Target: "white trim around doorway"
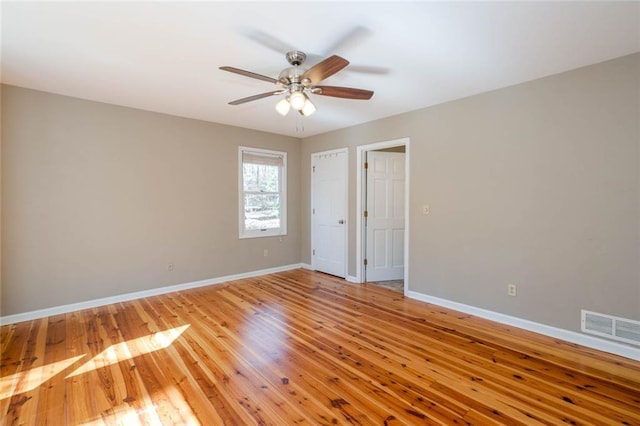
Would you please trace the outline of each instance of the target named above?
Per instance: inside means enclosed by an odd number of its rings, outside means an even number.
[[[408,277],[409,267],[409,234],[410,178],[410,138],[397,139],[358,146],[356,148],[356,162],[358,169],[356,177],[356,271],[355,282],[360,283],[364,282],[364,264],[363,260],[364,232],[363,210],[364,200],[364,186],[366,182],[363,178],[364,172],[364,155],[367,151],[371,151],[399,146],[405,146],[405,224],[404,247],[404,293],[407,294],[409,281]]]

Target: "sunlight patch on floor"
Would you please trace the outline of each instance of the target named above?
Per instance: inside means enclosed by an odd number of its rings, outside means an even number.
[[[7,376],[0,379],[0,399],[11,397],[13,395],[29,391],[34,389],[64,370],[85,356],[85,354],[63,360],[34,368]]]
[[[111,409],[109,413],[105,413],[93,419],[80,423],[82,426],[93,426],[109,424],[118,425],[140,425],[140,424],[161,426],[166,424],[187,425],[200,425],[196,415],[185,400],[183,394],[174,386],[162,389],[164,394],[160,401],[166,401],[167,406],[152,403],[150,398],[145,398],[146,405],[141,408],[132,406],[128,404],[122,404]]]
[[[182,326],[133,339],[110,346],[64,378],[69,378],[101,368],[145,354],[169,347],[189,326],[188,324]]]

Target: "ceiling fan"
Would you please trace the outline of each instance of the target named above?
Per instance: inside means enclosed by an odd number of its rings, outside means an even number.
[[[285,54],[287,60],[291,66],[283,70],[279,75],[277,79],[237,68],[224,66],[219,69],[272,83],[280,87],[276,90],[247,97],[229,102],[230,105],[237,105],[276,95],[286,95],[276,105],[276,110],[283,116],[287,115],[291,108],[297,111],[302,115],[307,116],[311,115],[316,109],[309,96],[310,94],[350,99],[367,100],[373,96],[374,91],[344,87],[317,85],[322,81],[346,67],[350,63],[345,59],[336,55],[330,56],[308,69],[301,67],[306,59],[306,54],[300,51],[293,50]]]

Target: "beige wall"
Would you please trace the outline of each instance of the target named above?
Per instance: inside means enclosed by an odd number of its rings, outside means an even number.
[[[349,146],[350,176],[350,224],[355,224],[356,146],[410,137],[410,249],[409,268],[410,290],[574,331],[580,330],[580,308],[640,320],[640,183],[639,179],[640,53],[550,77],[303,140],[301,160],[302,198],[301,202],[303,263],[311,263],[309,240],[310,155],[315,152]],[[349,275],[355,275],[355,227],[350,227]],[[507,283],[518,285],[518,297],[507,297]],[[430,204],[430,215],[422,216],[421,205]]]
[[[2,316],[71,303],[300,262],[299,178],[300,143],[298,139],[71,98],[4,85],[2,92],[2,255]],[[288,234],[281,243],[278,238],[238,239],[237,148],[242,145],[288,151],[288,168]],[[263,257],[264,248],[269,249],[269,257]],[[171,273],[167,269],[169,262],[175,266]]]
[[[2,84],[0,84],[0,316],[3,316],[2,301],[3,300],[2,293],[2,244],[1,245],[2,237],[2,225],[1,227],[2,219],[2,157],[2,133],[1,129],[2,119],[2,101],[1,103],[2,95]]]

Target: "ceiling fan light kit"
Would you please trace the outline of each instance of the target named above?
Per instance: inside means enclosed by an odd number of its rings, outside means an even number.
[[[319,86],[318,83],[340,71],[349,64],[347,60],[336,55],[327,58],[308,69],[300,67],[306,59],[306,54],[295,50],[286,53],[285,57],[291,66],[283,70],[276,79],[248,71],[228,66],[219,67],[220,69],[226,71],[273,83],[281,87],[277,90],[248,97],[229,102],[230,105],[237,105],[275,95],[286,95],[275,106],[276,111],[283,116],[287,115],[292,108],[304,116],[309,116],[315,112],[316,108],[308,95],[311,94],[350,99],[369,100],[373,95],[373,91],[345,87],[327,86]]]

